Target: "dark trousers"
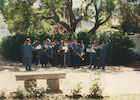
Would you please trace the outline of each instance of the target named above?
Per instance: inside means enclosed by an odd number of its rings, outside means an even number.
[[[53,66],[58,66],[58,55],[56,54],[54,55],[53,56]]]
[[[32,57],[25,57],[25,67],[27,71],[28,69],[31,70]]]
[[[94,68],[96,68],[97,62],[97,55],[95,54],[90,54],[90,65],[92,65],[94,61]]]
[[[60,57],[60,65],[61,67],[64,66],[64,55],[61,54]]]
[[[105,67],[105,57],[99,57],[98,68],[100,68],[101,66],[102,63],[102,68],[103,70]]]
[[[74,54],[73,58],[74,66],[75,69],[77,65],[79,69],[80,65],[80,57],[79,56],[75,56]]]
[[[69,68],[71,64],[71,55],[67,54],[66,55],[66,63]]]
[[[42,66],[44,63],[46,65],[48,61],[48,56],[42,55],[41,56],[41,62]]]
[[[22,52],[22,62],[24,66],[25,61],[24,52]]]

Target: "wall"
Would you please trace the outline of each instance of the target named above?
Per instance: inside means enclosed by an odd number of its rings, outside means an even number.
[[[135,48],[132,48],[134,51],[135,52],[140,55],[140,35],[126,35],[131,39],[131,41],[132,39],[135,44]]]

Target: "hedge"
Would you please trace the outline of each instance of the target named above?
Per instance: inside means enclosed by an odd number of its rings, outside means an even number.
[[[1,43],[0,44],[0,50],[1,54],[5,56],[7,58],[11,60],[17,61],[21,61],[21,54],[20,47],[24,40],[28,37],[30,37],[32,41],[39,40],[43,41],[43,40],[48,38],[53,39],[60,40],[58,41],[62,40],[74,38],[77,38],[79,43],[82,40],[84,40],[87,48],[95,39],[98,41],[98,44],[101,44],[103,40],[107,42],[107,47],[108,47],[106,55],[106,64],[117,65],[127,64],[133,61],[134,56],[134,52],[129,48],[133,48],[135,46],[132,40],[131,40],[127,37],[125,37],[118,32],[113,33],[104,33],[99,36],[95,35],[99,33],[93,34],[89,34],[85,32],[79,32],[78,34],[72,33],[66,33],[62,35],[63,34],[53,34],[53,35],[45,33],[41,34],[31,34],[29,35],[25,34],[21,34],[17,33],[15,36],[11,36],[5,37],[3,38]],[[85,64],[88,64],[89,62],[89,55],[88,53],[85,57]]]

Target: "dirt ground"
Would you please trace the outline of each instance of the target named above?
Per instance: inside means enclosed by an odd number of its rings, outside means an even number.
[[[66,78],[64,79],[60,79],[60,90],[64,91],[63,92],[63,94],[70,94],[70,89],[74,88],[74,85],[78,83],[78,82],[82,82],[83,89],[82,87],[81,94],[84,95],[89,94],[90,80],[91,82],[90,77],[94,77],[99,76],[97,73],[100,73],[100,78],[101,80],[100,82],[102,86],[103,91],[103,95],[107,96],[119,94],[128,94],[126,93],[135,94],[140,94],[140,67],[124,66],[106,66],[106,70],[105,71],[94,69],[88,69],[89,66],[84,66],[78,69],[71,68],[67,68],[47,67],[41,68],[34,64],[32,64],[32,70],[34,71],[27,72],[25,71],[25,67],[20,62],[10,61],[5,58],[0,54],[0,90],[4,88],[6,89],[7,96],[8,95],[12,92],[16,91],[17,87],[20,86],[24,87],[24,82],[22,81],[16,81],[15,75],[19,74],[28,73],[34,73],[34,72],[38,73],[42,73],[53,72],[51,73],[60,72],[66,72]],[[37,80],[37,86],[42,86],[46,87],[46,80]]]

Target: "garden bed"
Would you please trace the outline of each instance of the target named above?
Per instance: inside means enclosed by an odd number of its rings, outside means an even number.
[[[139,61],[135,61],[131,63],[130,62],[129,66],[140,66],[140,62]]]

